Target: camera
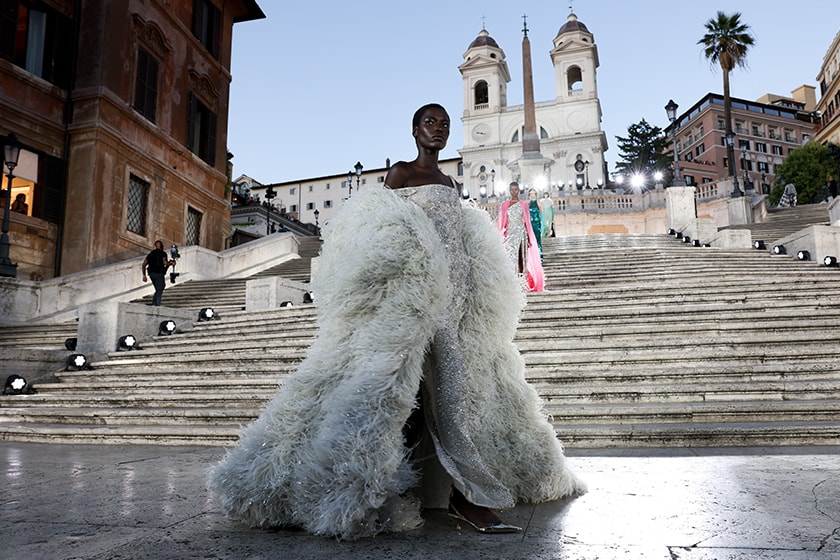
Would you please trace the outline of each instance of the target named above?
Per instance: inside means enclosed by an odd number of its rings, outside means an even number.
[[[175,266],[180,256],[177,245],[173,244],[170,249],[170,263],[173,268],[169,275],[170,281],[173,285],[176,281],[177,277],[180,277],[180,272],[175,272]]]

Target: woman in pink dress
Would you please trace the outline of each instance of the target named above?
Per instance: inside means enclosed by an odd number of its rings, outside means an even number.
[[[497,224],[504,237],[504,248],[518,275],[524,275],[527,290],[531,292],[539,292],[544,290],[545,280],[537,240],[531,224],[530,213],[527,202],[518,200],[520,189],[518,183],[512,182],[510,186],[511,199],[502,203],[499,210]]]

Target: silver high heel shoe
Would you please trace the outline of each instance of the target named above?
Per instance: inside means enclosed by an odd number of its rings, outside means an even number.
[[[514,533],[523,532],[522,528],[517,526],[511,525],[500,521],[495,523],[490,523],[486,525],[478,525],[460,513],[454,505],[450,503],[449,506],[448,513],[450,517],[458,521],[462,521],[468,524],[480,533],[491,534]]]

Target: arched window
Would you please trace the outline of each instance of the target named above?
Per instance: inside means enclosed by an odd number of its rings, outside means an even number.
[[[474,99],[475,107],[478,108],[482,105],[486,105],[489,104],[489,97],[488,86],[487,82],[482,80],[477,83],[474,88]]]
[[[541,126],[540,127],[540,138],[543,139],[547,139],[550,137],[549,136],[546,130]]]
[[[576,66],[572,66],[567,71],[567,81],[568,91],[570,95],[575,95],[580,94],[583,90],[582,73],[580,67]]]

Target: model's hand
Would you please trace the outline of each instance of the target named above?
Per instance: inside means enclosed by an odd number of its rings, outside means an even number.
[[[144,274],[142,278],[142,281],[145,282],[147,281],[147,276]]]

